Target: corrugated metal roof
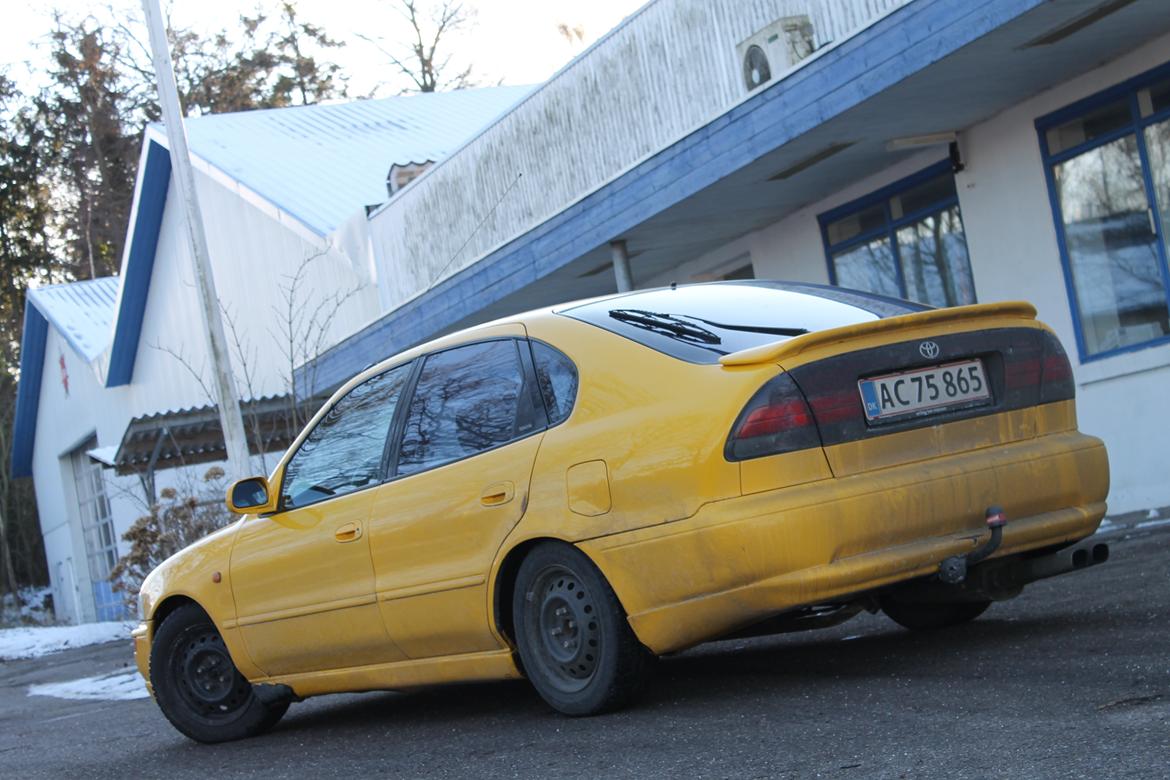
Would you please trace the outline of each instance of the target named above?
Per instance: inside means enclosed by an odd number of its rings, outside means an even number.
[[[186,126],[191,151],[323,235],[329,233],[363,207],[387,201],[386,178],[391,165],[441,159],[467,141],[532,90],[531,86],[509,87],[504,86],[330,104],[211,115],[189,119]]]
[[[28,299],[67,340],[78,353],[88,361],[94,361],[110,342],[120,281],[115,276],[106,278],[40,287],[28,291]]]
[[[125,475],[218,461],[227,457],[217,405],[207,405],[163,411],[137,417],[130,421],[118,446],[101,450],[114,449],[106,463],[116,469],[116,474]],[[292,415],[292,399],[288,396],[268,396],[240,402],[250,452],[254,454],[280,452],[287,448],[299,432],[301,426]],[[310,418],[324,398],[300,399],[297,419],[304,420]],[[97,458],[98,449],[88,453]]]

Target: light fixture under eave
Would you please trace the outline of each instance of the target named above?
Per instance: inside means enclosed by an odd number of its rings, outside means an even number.
[[[1066,38],[1135,2],[1135,0],[1110,0],[1059,26],[1023,44],[1020,48],[1023,49],[1054,44]]]
[[[886,148],[889,152],[932,146],[948,145],[957,142],[957,133],[953,131],[892,139],[887,142]]]
[[[785,180],[837,154],[854,145],[854,141],[835,143],[791,166],[769,177],[769,181]]]

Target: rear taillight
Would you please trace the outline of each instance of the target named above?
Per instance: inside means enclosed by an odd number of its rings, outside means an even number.
[[[1073,399],[1075,395],[1075,383],[1070,362],[1064,349],[1058,338],[1048,331],[1044,331],[1040,378],[1040,402],[1045,403]]]
[[[821,445],[820,437],[810,408],[799,388],[788,374],[784,372],[766,383],[751,399],[740,414],[733,428],[725,449],[727,459],[735,461],[817,447]]]
[[[1005,384],[1008,393],[1015,391],[1037,392],[1037,404],[1072,399],[1075,395],[1075,384],[1070,363],[1064,350],[1056,336],[1046,331],[1038,331],[1038,339],[1030,344],[1019,344],[1004,354]]]

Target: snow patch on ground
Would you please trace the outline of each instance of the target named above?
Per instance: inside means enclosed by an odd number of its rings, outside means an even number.
[[[69,626],[30,626],[0,629],[0,660],[9,660],[38,657],[63,650],[119,640],[130,641],[130,631],[135,625],[131,622],[112,622],[92,623]]]
[[[146,698],[149,696],[142,679],[136,671],[115,673],[63,682],[31,685],[28,690],[28,696],[43,696],[74,700],[95,700],[122,701]]]
[[[24,587],[16,594],[5,594],[0,609],[0,626],[19,625],[45,625],[53,622],[53,615],[51,607],[51,589],[46,587]]]

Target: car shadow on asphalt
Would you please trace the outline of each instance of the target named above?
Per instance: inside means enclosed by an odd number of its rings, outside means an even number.
[[[757,696],[770,691],[782,698],[793,692],[816,695],[821,685],[826,691],[842,678],[885,677],[934,677],[978,673],[981,665],[1002,657],[1002,648],[1010,647],[1021,653],[1048,653],[1072,637],[1109,631],[1117,624],[1118,614],[1098,613],[1051,614],[1031,619],[985,617],[971,624],[938,631],[913,632],[900,629],[881,617],[864,617],[827,631],[717,642],[661,659],[654,667],[645,690],[630,713],[675,706],[696,707],[738,696]],[[551,718],[562,723],[575,720],[556,715],[523,680],[494,683],[461,684],[399,692],[378,692],[313,699],[308,706],[296,704],[272,735],[354,727],[426,731],[439,726],[494,719],[510,722]]]

